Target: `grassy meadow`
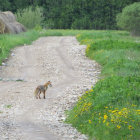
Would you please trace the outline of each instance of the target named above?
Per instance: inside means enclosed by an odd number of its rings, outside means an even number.
[[[81,44],[87,44],[86,54],[89,58],[97,61],[102,67],[101,74],[101,78],[94,87],[93,87],[88,91],[81,97],[79,99],[77,103],[72,110],[68,111],[67,115],[68,115],[66,122],[71,124],[75,127],[81,132],[88,135],[90,140],[94,138],[98,140],[130,140],[136,140],[140,139],[140,85],[140,38],[131,37],[128,32],[120,31],[93,31],[82,33],[77,35],[77,38]]]
[[[78,101],[75,105],[71,110],[67,111],[67,117],[66,122],[71,124],[81,132],[89,136],[89,140],[95,138],[98,140],[122,140],[120,139],[129,140],[136,140],[140,139],[140,80],[140,37],[131,37],[128,32],[122,31],[111,31],[79,30],[33,30],[17,35],[0,35],[0,65],[3,60],[9,56],[10,50],[16,46],[19,46],[25,44],[31,44],[31,42],[39,37],[44,36],[64,36],[71,35],[76,36],[78,41],[82,44],[87,45],[86,56],[92,59],[97,61],[102,67],[101,72],[101,78],[94,87],[93,87],[88,91],[86,91],[84,95],[80,97]]]

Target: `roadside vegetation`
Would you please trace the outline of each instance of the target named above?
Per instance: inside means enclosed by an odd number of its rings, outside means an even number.
[[[80,97],[77,103],[72,110],[67,113],[68,116],[66,122],[71,124],[75,127],[81,132],[88,135],[90,139],[94,138],[102,140],[109,140],[113,139],[117,140],[124,139],[129,139],[133,140],[136,139],[140,139],[140,134],[139,136],[140,128],[140,93],[139,95],[140,87],[140,38],[135,38],[130,36],[128,32],[118,31],[94,31],[76,35],[81,44],[87,44],[86,54],[89,58],[97,61],[102,67],[101,74],[101,78],[94,87],[93,87],[88,91],[86,91],[84,95]]]
[[[101,77],[97,84],[88,91],[82,96],[71,110],[67,112],[67,117],[66,122],[72,124],[72,126],[77,128],[81,132],[88,135],[90,139],[94,138],[108,140],[113,139],[117,140],[124,139],[140,139],[140,134],[139,136],[140,128],[140,93],[139,95],[140,87],[140,37],[131,37],[128,32],[122,31],[111,31],[79,30],[43,30],[36,26],[36,29],[17,35],[0,35],[0,63],[9,56],[10,50],[16,46],[19,46],[25,44],[31,44],[31,42],[39,37],[44,36],[53,36],[72,35],[76,36],[79,42],[83,44],[87,45],[86,54],[88,58],[95,60],[102,66]]]

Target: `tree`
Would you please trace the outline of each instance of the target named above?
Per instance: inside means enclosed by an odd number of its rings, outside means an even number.
[[[117,25],[123,29],[124,29],[131,32],[132,35],[140,35],[140,2],[135,2],[137,3],[134,3],[130,5],[125,7],[122,11],[122,13],[119,13],[117,16]]]
[[[3,0],[5,1],[1,0],[0,1],[0,11],[5,11],[9,9],[10,9],[10,4],[9,0]]]

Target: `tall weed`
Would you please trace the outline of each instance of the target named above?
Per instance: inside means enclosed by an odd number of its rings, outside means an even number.
[[[42,23],[44,19],[42,9],[41,7],[34,7],[36,8],[29,6],[31,7],[26,8],[22,10],[18,10],[16,14],[17,20],[25,26],[26,28],[31,29],[32,29],[39,25],[42,25]]]

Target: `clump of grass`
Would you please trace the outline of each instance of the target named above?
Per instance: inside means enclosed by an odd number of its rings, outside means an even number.
[[[6,108],[10,109],[12,106],[13,105],[5,105]]]

